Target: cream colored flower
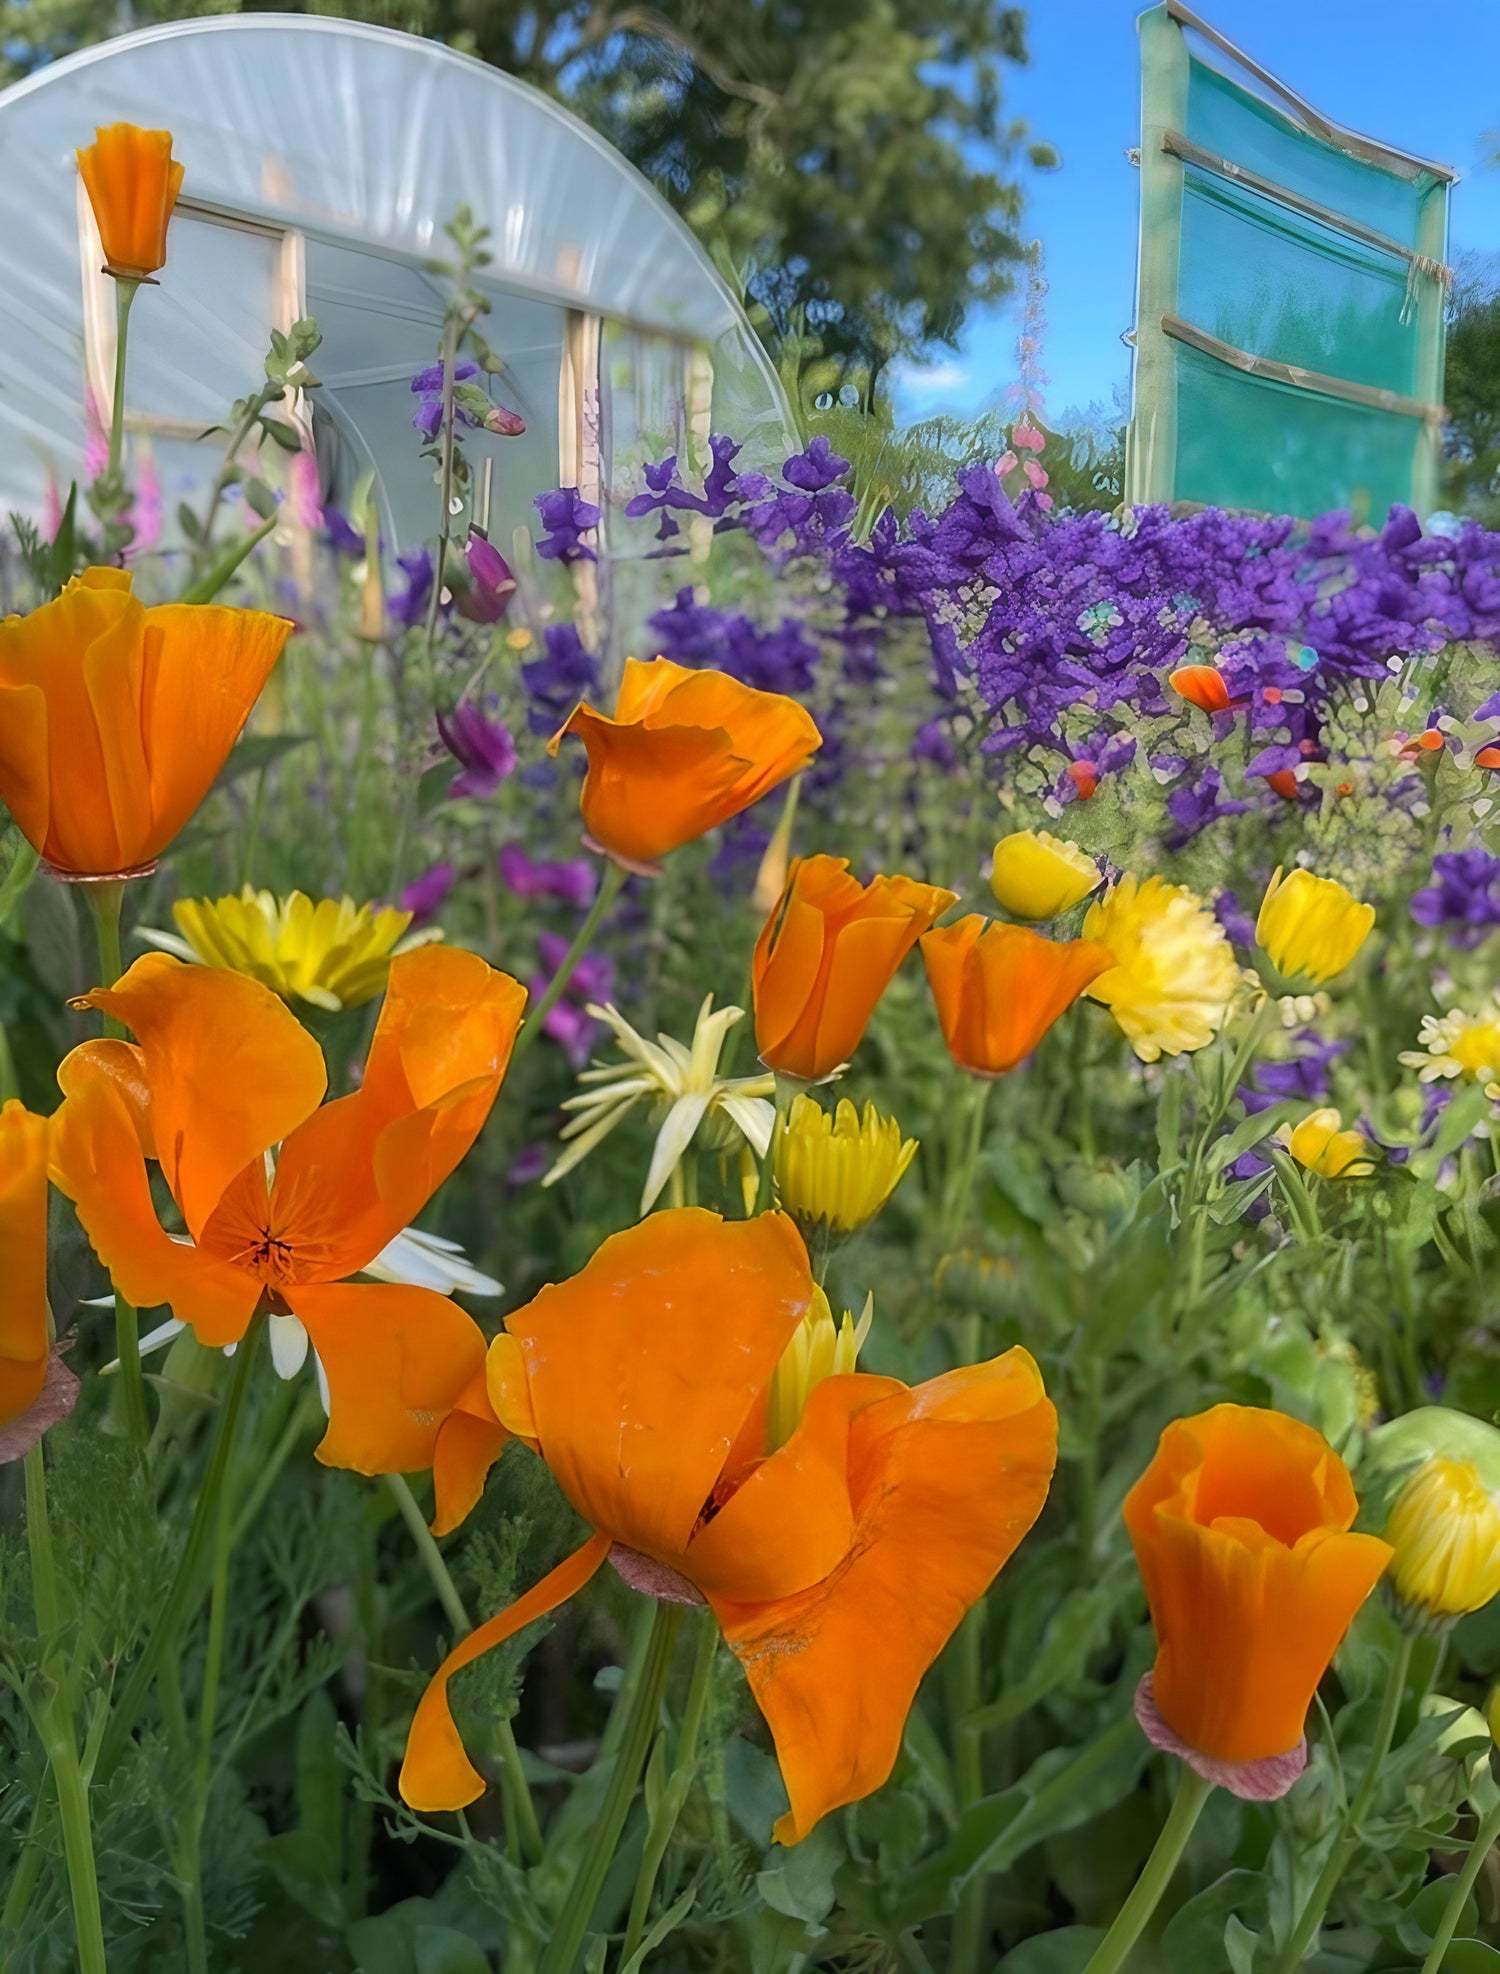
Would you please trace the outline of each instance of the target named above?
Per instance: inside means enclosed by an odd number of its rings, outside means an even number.
[[[768,1154],[774,1120],[774,1077],[768,1072],[741,1078],[720,1078],[717,1066],[727,1032],[743,1018],[743,1009],[728,1006],[714,1013],[711,993],[701,1005],[690,1047],[662,1033],[653,1044],[637,1032],[612,1005],[589,1004],[588,1013],[611,1028],[627,1061],[620,1064],[597,1064],[580,1074],[578,1081],[591,1087],[562,1106],[575,1114],[561,1134],[567,1147],[541,1182],[550,1187],[589,1154],[638,1103],[646,1102],[661,1119],[639,1209],[647,1214],[692,1143],[709,1152],[730,1152],[748,1144],[759,1158]]]
[[[1488,1006],[1474,1014],[1458,1009],[1441,1016],[1424,1016],[1418,1038],[1420,1048],[1400,1053],[1401,1064],[1418,1070],[1422,1083],[1461,1078],[1481,1084],[1490,1100],[1500,1100],[1500,996],[1493,996]]]
[[[1141,880],[1127,873],[1086,913],[1081,936],[1101,942],[1114,953],[1116,964],[1085,989],[1086,995],[1108,1007],[1139,1058],[1148,1063],[1208,1046],[1225,1022],[1242,983],[1232,946],[1209,905],[1189,889],[1154,876]]]

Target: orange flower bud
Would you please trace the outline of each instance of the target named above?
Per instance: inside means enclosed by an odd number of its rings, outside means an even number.
[[[0,620],[0,795],[24,836],[56,870],[76,876],[115,876],[150,864],[180,831],[209,791],[293,628],[287,620],[269,614],[219,606],[175,604],[146,608],[131,594],[128,572],[96,567],[71,580],[60,596],[26,616]]]
[[[131,279],[145,279],[165,264],[167,227],[183,180],[183,166],[172,158],[172,135],[168,131],[142,129],[127,122],[96,129],[96,143],[76,153],[78,165],[96,219],[109,272]]]
[[[821,745],[821,736],[809,713],[792,698],[755,689],[714,670],[691,670],[661,658],[649,663],[627,658],[613,718],[581,703],[548,746],[554,756],[565,734],[575,733],[583,740],[589,760],[580,806],[587,831],[601,848],[628,866],[649,865],[746,809],[804,766]]]
[[[47,1375],[49,1348],[46,1293],[48,1124],[45,1119],[32,1114],[13,1100],[0,1107],[0,1427],[26,1413],[40,1395]]]
[[[849,874],[848,860],[819,855],[796,862],[780,902],[765,924],[755,950],[752,975],[757,1042],[763,1062],[780,1073],[811,1081],[826,1077],[852,1055],[882,993],[917,941],[956,900],[954,892],[899,876],[877,876],[865,887]]]
[[[1297,799],[1298,784],[1295,771],[1291,769],[1282,769],[1265,776],[1268,786],[1285,800],[1291,801]]]
[[[1205,713],[1214,714],[1228,710],[1231,704],[1229,692],[1220,672],[1211,665],[1195,664],[1179,668],[1169,675],[1168,683],[1175,692]]]
[[[1479,749],[1474,756],[1475,765],[1482,768],[1492,770],[1500,767],[1500,745],[1491,744]]]
[[[1074,784],[1079,798],[1086,800],[1092,797],[1097,790],[1099,775],[1094,763],[1084,760],[1072,762],[1065,771]]]
[[[920,939],[921,951],[946,1044],[957,1065],[979,1076],[1003,1075],[1031,1053],[1046,1032],[1093,980],[1116,964],[1112,950],[1095,940],[1051,941],[1036,932],[971,914],[948,926],[928,932]]]
[[[1220,1763],[1242,1764],[1284,1755],[1299,1746],[1314,1692],[1353,1617],[1388,1566],[1391,1546],[1372,1536],[1349,1533],[1358,1505],[1345,1464],[1316,1430],[1273,1410],[1222,1404],[1166,1427],[1151,1465],[1126,1498],[1123,1513],[1144,1582],[1157,1639],[1152,1698],[1161,1718],[1189,1749]]]

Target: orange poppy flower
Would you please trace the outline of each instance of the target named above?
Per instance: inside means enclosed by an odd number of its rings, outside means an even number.
[[[904,877],[877,876],[865,887],[849,874],[848,860],[819,855],[795,862],[780,901],[765,923],[753,955],[752,980],[757,1043],[762,1061],[778,1072],[813,1082],[826,1076],[852,1055],[882,994],[914,944],[957,899],[954,892]]]
[[[1166,1427],[1149,1468],[1126,1498],[1123,1511],[1147,1593],[1158,1644],[1151,1694],[1161,1719],[1189,1749],[1220,1763],[1241,1764],[1281,1756],[1298,1747],[1314,1692],[1357,1610],[1382,1576],[1393,1551],[1373,1536],[1349,1533],[1359,1505],[1345,1464],[1316,1430],[1278,1412],[1226,1403]]]
[[[26,1412],[40,1396],[47,1374],[49,1351],[46,1276],[47,1236],[47,1121],[28,1112],[18,1101],[7,1101],[0,1110],[0,1427]]]
[[[1065,772],[1074,785],[1078,798],[1084,800],[1091,799],[1098,789],[1099,776],[1096,764],[1087,760],[1079,760],[1069,764]]]
[[[402,1796],[418,1810],[454,1809],[475,1799],[485,1786],[465,1753],[447,1706],[452,1673],[578,1591],[617,1543],[637,1581],[656,1572],[705,1598],[745,1670],[775,1743],[791,1806],[775,1834],[796,1843],[827,1813],[878,1788],[890,1774],[917,1686],[968,1608],[976,1602],[1040,1513],[1056,1458],[1056,1417],[1033,1361],[1021,1348],[915,1388],[855,1371],[817,1383],[789,1440],[766,1456],[767,1400],[774,1373],[814,1294],[806,1251],[789,1218],[777,1213],[738,1223],[690,1207],[661,1212],[605,1242],[582,1272],[511,1315],[490,1350],[489,1393],[501,1422],[536,1448],[595,1535],[522,1599],[473,1632],[441,1666],[414,1716],[401,1778]]]
[[[971,914],[950,925],[927,932],[919,943],[947,1048],[960,1068],[989,1078],[1005,1074],[1031,1053],[1049,1029],[1095,979],[1117,963],[1109,947],[1092,940],[1051,941],[1033,930]]]
[[[245,976],[152,953],[136,961],[113,989],[95,989],[80,1002],[120,1019],[138,1041],[94,1040],[74,1049],[58,1071],[66,1099],[52,1120],[52,1172],[121,1294],[140,1308],[165,1304],[209,1346],[237,1342],[258,1306],[297,1320],[309,1335],[328,1380],[331,1420],[318,1457],[367,1474],[438,1467],[440,1528],[453,1525],[473,1502],[501,1436],[484,1406],[476,1433],[473,1386],[484,1370],[484,1337],[468,1313],[436,1291],[400,1284],[349,1284],[414,1217],[467,1152],[489,1112],[508,1062],[526,995],[519,983],[463,950],[431,945],[396,957],[358,1090],[323,1105],[326,1071],[319,1046],[273,992]],[[146,1161],[156,1159],[190,1241],[174,1239],[156,1218]]]
[[[1280,769],[1272,772],[1265,777],[1268,786],[1286,801],[1293,801],[1297,799],[1299,785],[1295,771],[1291,769]]]
[[[581,703],[548,746],[554,756],[567,733],[583,739],[589,762],[580,804],[587,832],[602,849],[629,866],[653,866],[661,857],[745,810],[801,768],[821,745],[821,736],[809,713],[792,698],[752,688],[718,671],[689,669],[662,658],[647,663],[627,658],[613,718]]]
[[[76,153],[79,168],[97,223],[109,272],[131,279],[145,279],[165,264],[167,229],[183,179],[183,166],[173,160],[171,132],[144,129],[125,122],[96,129],[95,144]]]
[[[1488,769],[1494,769],[1500,766],[1500,746],[1489,744],[1475,752],[1474,759],[1475,765]]]
[[[55,870],[77,876],[114,876],[150,864],[190,819],[218,775],[293,626],[270,614],[224,607],[175,604],[146,608],[131,594],[129,572],[96,567],[71,580],[59,596],[28,615],[0,620],[0,795],[23,834]]]
[[[1213,665],[1193,664],[1176,669],[1168,676],[1168,683],[1174,691],[1204,712],[1214,714],[1228,710],[1232,704],[1230,695],[1221,673]]]

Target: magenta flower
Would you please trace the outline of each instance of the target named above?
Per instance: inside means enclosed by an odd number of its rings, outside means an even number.
[[[413,928],[427,924],[438,912],[452,890],[456,880],[456,872],[451,862],[443,861],[418,877],[401,892],[399,900],[400,908],[412,913]]]
[[[449,784],[448,795],[454,798],[466,796],[482,799],[492,796],[517,765],[517,753],[509,729],[500,721],[491,721],[477,705],[462,702],[449,716],[438,715],[437,726],[448,752],[459,762],[461,771]]]
[[[502,555],[482,534],[470,532],[464,551],[470,579],[469,586],[462,588],[455,587],[455,602],[459,613],[471,622],[496,623],[504,614],[515,592],[516,584],[512,571]]]
[[[500,878],[516,896],[529,901],[549,896],[582,909],[592,903],[596,885],[594,866],[585,858],[566,861],[539,861],[531,859],[519,845],[512,843],[501,848],[497,861]]]

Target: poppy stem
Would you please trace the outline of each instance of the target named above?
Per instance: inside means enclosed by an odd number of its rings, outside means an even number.
[[[540,1974],[574,1974],[593,1912],[618,1845],[659,1720],[662,1698],[684,1612],[683,1605],[657,1602],[639,1685],[631,1696],[625,1730],[615,1755],[607,1792],[540,1967]]]
[[[1415,1635],[1404,1629],[1391,1663],[1375,1733],[1360,1787],[1344,1818],[1342,1828],[1292,1934],[1285,1955],[1275,1963],[1274,1974],[1291,1974],[1302,1966],[1336,1888],[1360,1844],[1360,1827],[1375,1797],[1380,1771],[1391,1749],[1403,1699]]]
[[[125,408],[125,383],[129,316],[140,282],[125,276],[115,276],[116,330],[112,407],[109,435],[107,474],[112,485],[117,484],[122,470]]]
[[[177,1644],[179,1631],[202,1593],[201,1569],[210,1534],[216,1522],[219,1496],[226,1482],[239,1420],[266,1321],[265,1313],[257,1312],[235,1353],[231,1386],[221,1408],[208,1461],[181,1554],[156,1623],[130,1675],[104,1735],[96,1767],[97,1781],[106,1783],[124,1754],[128,1738],[165,1657]]]
[[[685,1701],[673,1767],[655,1814],[650,1819],[620,1955],[620,1966],[626,1966],[644,1938],[652,1894],[664,1855],[698,1770],[698,1745],[709,1698],[720,1633],[712,1613],[706,1610],[696,1615],[698,1634],[689,1689]]]
[[[55,1787],[77,1938],[78,1964],[82,1974],[106,1974],[106,1959],[89,1806],[89,1789],[79,1759],[73,1719],[70,1668],[51,1668],[51,1692],[35,1711],[35,1719],[45,1747]],[[23,1457],[27,1532],[38,1631],[52,1640],[60,1627],[61,1613],[48,1509],[43,1444],[40,1438]]]
[[[122,1408],[129,1440],[139,1450],[145,1450],[149,1436],[149,1420],[139,1347],[139,1328],[136,1308],[114,1286],[116,1340]],[[101,986],[112,987],[122,975],[121,917],[125,885],[121,879],[84,886],[95,930]],[[106,1038],[122,1039],[127,1032],[123,1024],[107,1013],[102,1019]]]
[[[529,1011],[515,1042],[511,1058],[512,1064],[527,1050],[540,1031],[544,1022],[564,992],[578,964],[585,955],[600,924],[617,897],[627,874],[620,865],[610,861],[606,865],[594,903],[569,948],[562,958],[546,990]]]
[[[1481,1819],[1476,1834],[1441,1917],[1427,1957],[1423,1963],[1421,1974],[1440,1974],[1473,1886],[1500,1833],[1500,1800]]]
[[[384,1477],[410,1534],[456,1640],[473,1630],[472,1621],[455,1584],[444,1557],[407,1482],[399,1473]],[[515,1824],[520,1847],[529,1862],[539,1862],[544,1850],[543,1838],[511,1723],[507,1718],[498,1723],[499,1754],[503,1771],[504,1797]]]
[[[786,1127],[786,1120],[796,1096],[803,1086],[798,1080],[788,1078],[777,1072],[774,1077],[774,1115],[770,1142],[760,1167],[753,1218],[773,1206],[775,1195],[775,1167],[778,1144]]]
[[[1183,1764],[1170,1813],[1135,1884],[1101,1944],[1087,1963],[1083,1974],[1118,1974],[1165,1892],[1214,1785]]]

